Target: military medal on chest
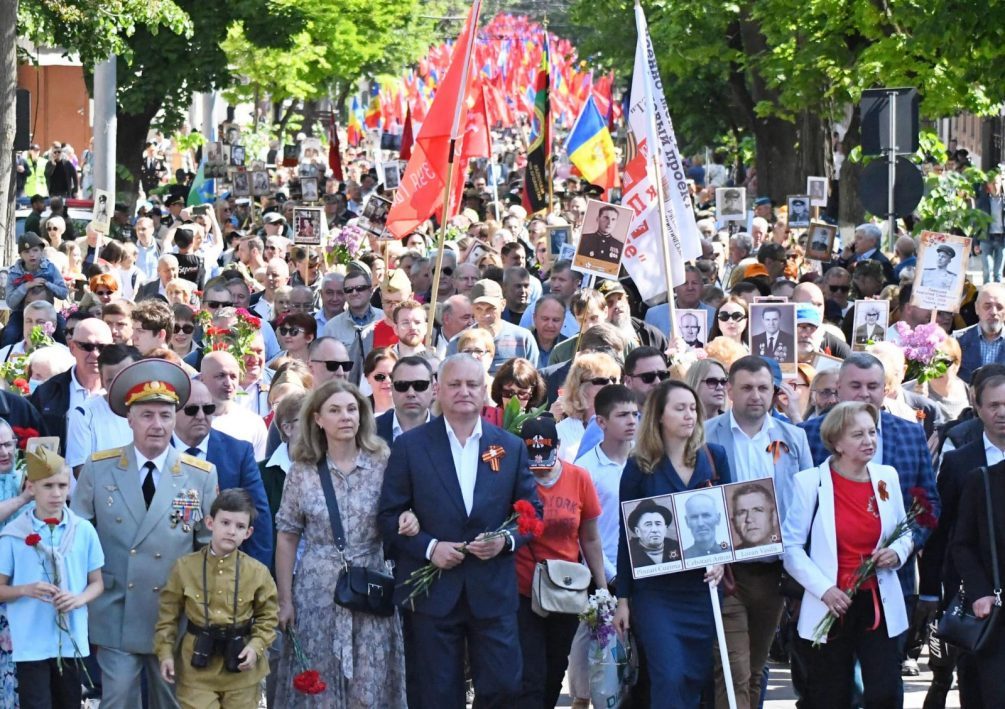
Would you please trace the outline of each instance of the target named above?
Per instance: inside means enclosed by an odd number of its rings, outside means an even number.
[[[183,491],[174,497],[171,504],[172,511],[169,518],[171,527],[175,528],[180,523],[184,532],[191,532],[194,525],[201,521],[203,515],[198,491],[194,489],[189,489]]]

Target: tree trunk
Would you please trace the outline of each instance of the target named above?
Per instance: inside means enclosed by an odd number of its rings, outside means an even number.
[[[304,101],[302,111],[303,121],[301,131],[308,137],[315,137],[314,128],[318,121],[317,117],[320,106],[319,101],[315,100]]]
[[[840,226],[857,225],[864,221],[865,211],[858,196],[859,181],[862,171],[862,166],[860,162],[852,163],[847,157],[850,153],[851,149],[860,144],[861,132],[861,117],[859,109],[856,104],[848,129],[845,134],[842,143],[842,148],[846,158],[842,165],[839,177],[839,222]]]
[[[118,167],[124,167],[128,174],[124,176],[120,170],[117,175],[118,191],[128,195],[130,203],[134,203],[139,193],[139,178],[144,148],[151,122],[160,109],[160,102],[155,105],[148,105],[142,113],[136,114],[125,113],[119,108],[117,116],[116,157]]]
[[[5,240],[1,262],[6,266],[13,262],[15,251],[15,215],[16,181],[13,162],[16,125],[16,93],[17,71],[16,41],[18,0],[10,0],[0,3],[0,232]]]

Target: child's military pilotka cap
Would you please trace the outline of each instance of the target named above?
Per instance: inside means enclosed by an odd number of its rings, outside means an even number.
[[[559,442],[555,419],[549,416],[542,416],[526,420],[521,429],[521,435],[527,448],[529,459],[529,468],[533,471],[542,471],[551,470],[557,461]]]
[[[46,242],[42,240],[40,236],[33,232],[27,231],[17,239],[18,253],[23,252],[33,247],[45,248]]]
[[[62,473],[66,468],[65,460],[55,452],[43,446],[39,446],[32,451],[26,452],[26,477],[29,482],[36,482]]]
[[[126,417],[131,405],[143,403],[169,403],[174,405],[177,410],[187,403],[190,393],[191,385],[190,378],[181,367],[169,361],[158,359],[145,359],[134,363],[122,370],[114,379],[109,389],[108,399],[110,408],[119,416]]]

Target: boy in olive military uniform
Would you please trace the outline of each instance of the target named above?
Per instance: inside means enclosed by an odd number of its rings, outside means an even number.
[[[227,708],[241,709],[258,706],[260,681],[268,674],[269,666],[266,651],[274,639],[277,622],[277,589],[267,567],[237,548],[251,535],[256,511],[252,498],[242,488],[223,490],[214,501],[205,522],[212,535],[210,546],[178,559],[161,594],[154,643],[162,677],[166,682],[177,683],[176,696],[181,707],[194,709]],[[179,651],[175,652],[179,623],[184,615],[186,627]]]

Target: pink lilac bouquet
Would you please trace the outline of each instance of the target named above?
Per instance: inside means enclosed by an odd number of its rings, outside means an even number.
[[[912,329],[906,322],[898,322],[895,324],[900,340],[900,345],[907,361],[907,369],[905,380],[915,379],[921,384],[945,375],[951,362],[950,357],[939,348],[949,335],[936,323],[924,324]]]
[[[330,238],[327,248],[326,259],[329,265],[346,265],[360,255],[362,248],[368,233],[356,224],[348,224]]]

